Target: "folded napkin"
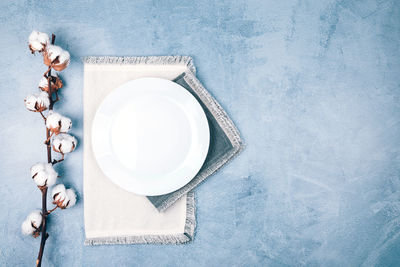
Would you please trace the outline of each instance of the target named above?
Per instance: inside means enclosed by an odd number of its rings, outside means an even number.
[[[91,144],[91,128],[95,113],[98,107],[107,94],[117,87],[130,80],[143,77],[158,77],[172,80],[183,73],[196,73],[191,57],[171,56],[164,57],[90,57],[84,58],[84,196],[85,244],[89,245],[106,244],[151,243],[167,244],[172,243],[183,243],[189,241],[193,238],[195,226],[195,204],[193,191],[185,194],[168,209],[160,213],[145,196],[138,196],[115,185],[101,172],[93,155]]]
[[[241,151],[243,145],[238,131],[233,123],[226,113],[218,103],[204,87],[192,72],[186,72],[177,77],[174,81],[188,90],[199,102],[204,110],[208,120],[210,131],[210,145],[206,160],[197,175],[185,186],[171,193],[160,196],[149,196],[148,198],[159,211],[163,211],[169,207],[191,190],[220,168]]]

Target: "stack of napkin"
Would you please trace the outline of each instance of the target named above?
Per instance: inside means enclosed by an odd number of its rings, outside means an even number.
[[[195,226],[195,203],[194,194],[191,190],[224,165],[242,149],[243,145],[238,131],[233,123],[219,104],[202,85],[195,76],[196,71],[192,59],[184,56],[160,56],[156,57],[84,57],[84,205],[85,227],[86,237],[85,244],[89,245],[104,244],[153,243],[169,244],[174,243],[184,243],[193,239]],[[187,185],[176,191],[166,195],[146,197],[136,195],[116,186],[102,173],[95,160],[91,146],[91,125],[96,111],[103,99],[114,89],[130,80],[144,77],[157,77],[172,80],[184,87],[197,99],[203,108],[208,119],[210,130],[210,145],[207,157],[200,171]]]

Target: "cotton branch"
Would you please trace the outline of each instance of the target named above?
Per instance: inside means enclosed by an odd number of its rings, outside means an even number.
[[[47,187],[42,190],[41,189],[42,195],[42,217],[43,217],[42,221],[41,240],[40,247],[37,259],[36,264],[37,267],[41,267],[42,259],[46,241],[49,235],[46,231],[47,223],[46,225],[47,215]],[[51,82],[49,78],[48,80],[48,84],[49,90],[48,95],[50,103],[49,107],[49,111],[53,109],[53,104],[52,95]],[[51,147],[48,145],[46,146],[47,150],[47,155],[48,163],[52,163],[51,156]],[[49,140],[51,136],[50,137],[50,132],[48,128],[46,126],[46,134],[47,140]],[[55,36],[53,33],[51,43],[53,45],[55,41]],[[50,66],[48,71],[47,71],[49,76],[51,76],[51,68]]]
[[[37,52],[43,54],[43,63],[48,66],[39,83],[40,94],[31,94],[25,98],[25,105],[28,110],[39,113],[45,122],[46,130],[46,138],[45,142],[47,154],[47,163],[38,163],[32,166],[31,171],[31,176],[42,194],[42,206],[41,211],[32,212],[22,224],[22,229],[23,233],[32,235],[35,237],[41,236],[40,248],[36,262],[36,266],[41,266],[46,241],[49,235],[46,230],[47,226],[47,216],[53,212],[58,208],[63,209],[69,208],[75,205],[76,199],[76,195],[73,189],[65,189],[65,186],[61,184],[55,185],[52,191],[53,204],[57,205],[52,209],[47,211],[47,192],[49,187],[54,185],[59,176],[52,166],[64,160],[64,155],[73,151],[77,144],[77,140],[72,136],[66,133],[71,129],[72,123],[70,119],[53,111],[54,103],[59,101],[58,90],[64,86],[57,73],[52,74],[52,71],[62,71],[70,64],[70,54],[59,46],[54,45],[56,35],[52,34],[51,43],[46,33],[33,31],[29,37],[29,48],[33,54]],[[61,154],[61,158],[57,160],[52,158],[51,149]],[[43,112],[48,109],[47,117]]]

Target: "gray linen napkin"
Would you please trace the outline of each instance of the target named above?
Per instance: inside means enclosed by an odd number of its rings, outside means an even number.
[[[199,102],[204,110],[209,123],[210,133],[210,142],[209,151],[205,161],[202,167],[196,176],[186,185],[180,189],[168,194],[159,196],[147,196],[150,201],[159,211],[163,211],[169,207],[184,195],[197,186],[229,161],[242,150],[244,146],[240,136],[239,132],[232,121],[223,109],[198,80],[192,72],[185,72],[173,80],[188,90]]]

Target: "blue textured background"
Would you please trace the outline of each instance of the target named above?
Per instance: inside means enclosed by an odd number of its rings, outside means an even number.
[[[0,2],[0,108],[0,180],[0,266],[33,266],[40,241],[20,234],[20,224],[31,209],[40,207],[40,195],[29,176],[29,167],[38,160],[45,160],[44,130],[40,116],[24,110],[23,99],[28,93],[36,91],[36,85],[45,69],[40,56],[31,56],[27,46],[27,37],[33,29],[57,34],[56,43],[70,51],[72,58],[71,66],[61,74],[66,86],[62,90],[62,101],[54,107],[74,120],[73,134],[82,142],[82,86],[83,70],[80,57],[90,55],[190,55],[194,57],[200,79],[226,109],[237,124],[248,147],[242,154],[197,190],[197,233],[193,243],[177,246],[137,245],[84,247],[83,201],[73,209],[56,213],[51,216],[44,261],[45,266],[277,266],[351,266],[394,265],[400,261],[400,48],[400,3],[394,0],[331,1],[127,1],[33,1],[15,0]],[[82,144],[65,162],[57,167],[65,183],[76,188],[82,197]]]

